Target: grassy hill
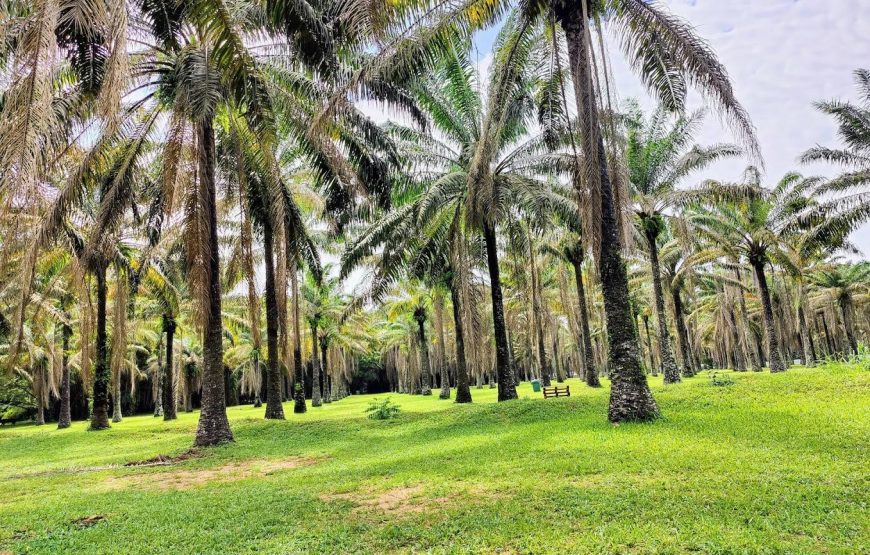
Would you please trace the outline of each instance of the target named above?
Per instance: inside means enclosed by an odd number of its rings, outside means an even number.
[[[706,373],[675,386],[652,385],[664,417],[655,423],[613,426],[606,421],[607,388],[595,391],[571,380],[572,398],[544,400],[523,383],[519,401],[495,404],[495,389],[472,390],[476,403],[462,406],[433,397],[391,396],[403,409],[395,420],[373,421],[363,415],[373,396],[355,396],[296,416],[287,404],[287,422],[263,421],[263,408],[236,407],[229,410],[236,444],[188,454],[198,414],[183,414],[172,424],[147,416],[132,417],[104,432],[87,432],[85,422],[59,432],[51,425],[0,428],[0,553],[220,553],[470,552],[477,553],[858,553],[870,546],[870,371],[852,366],[832,365],[814,369],[793,369],[783,375],[725,373],[735,384],[715,387]],[[165,455],[160,465],[123,466]]]

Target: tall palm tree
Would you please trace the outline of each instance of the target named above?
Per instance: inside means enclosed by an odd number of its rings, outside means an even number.
[[[688,191],[677,189],[691,176],[719,159],[738,155],[741,151],[734,145],[716,145],[705,147],[691,144],[704,115],[699,111],[688,116],[673,118],[660,108],[645,121],[641,113],[635,112],[629,120],[625,154],[631,192],[631,203],[639,233],[645,242],[650,263],[656,312],[658,323],[660,352],[665,384],[680,381],[680,372],[673,354],[672,343],[666,314],[659,256],[659,238],[665,229],[670,210],[696,196],[702,191]]]
[[[805,225],[806,209],[810,202],[807,193],[818,185],[818,180],[813,178],[807,179],[796,173],[789,173],[772,189],[762,189],[758,169],[749,167],[744,175],[744,184],[735,187],[734,198],[743,193],[747,198],[739,203],[721,203],[713,208],[697,208],[689,217],[698,232],[714,244],[710,251],[714,255],[745,259],[753,271],[761,305],[767,343],[767,357],[771,372],[781,372],[785,370],[774,320],[774,312],[766,269],[771,262],[787,259],[783,251],[783,244],[790,235]]]

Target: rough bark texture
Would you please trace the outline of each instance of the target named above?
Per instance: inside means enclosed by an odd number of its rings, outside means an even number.
[[[731,335],[732,349],[735,365],[735,370],[742,372],[746,370],[746,365],[740,345],[739,332],[735,313],[732,305],[728,305],[729,326]]]
[[[215,167],[215,139],[212,121],[207,119],[197,125],[199,149],[198,158],[199,177],[204,197],[204,215],[208,233],[207,245],[209,245],[207,307],[204,320],[203,361],[200,416],[194,446],[208,446],[233,441],[233,437],[226,413],[226,404],[222,342],[222,326],[221,317],[222,309],[216,198]]]
[[[35,367],[30,368],[33,375],[33,391],[36,398],[36,408],[35,425],[45,425],[45,419],[44,401],[46,382],[46,371],[44,361],[38,361]]]
[[[655,304],[659,336],[659,344],[660,358],[665,384],[677,383],[681,381],[680,372],[674,357],[670,332],[667,321],[667,314],[665,308],[663,289],[661,281],[661,274],[656,233],[647,229],[645,233],[649,251]]]
[[[502,291],[501,287],[495,227],[484,221],[483,230],[487,254],[487,263],[491,284],[490,284],[496,352],[496,372],[498,383],[498,401],[504,401],[518,398],[510,366]]]
[[[163,340],[161,335],[157,348],[157,364],[155,380],[156,380],[155,389],[156,387],[155,404],[153,415],[155,417],[162,417],[163,413],[163,393],[164,377],[162,344]]]
[[[320,407],[322,404],[320,377],[320,367],[318,347],[318,340],[317,327],[316,323],[311,325],[312,339],[312,352],[311,356],[312,368],[312,407]]]
[[[109,374],[107,344],[106,317],[107,292],[106,275],[106,263],[98,262],[95,272],[97,284],[97,313],[96,346],[96,357],[93,380],[93,408],[90,425],[90,429],[95,430],[110,428],[108,413],[108,391],[110,378]]]
[[[595,164],[599,174],[601,199],[601,232],[600,269],[609,347],[609,370],[612,382],[608,416],[612,422],[652,420],[658,416],[658,408],[649,389],[639,356],[636,331],[633,324],[629,296],[627,274],[621,252],[614,194],[609,177],[603,140],[599,131],[593,134],[583,131],[582,136],[583,154],[587,161]],[[600,130],[596,102],[593,93],[591,67],[585,34],[585,22],[579,4],[573,1],[564,1],[556,5],[555,14],[565,32],[578,112],[586,130]]]
[[[531,278],[530,283],[532,300],[533,314],[533,322],[535,331],[541,378],[542,385],[547,386],[551,385],[552,370],[547,355],[545,347],[545,340],[543,326],[543,310],[540,295],[540,285],[539,278],[534,250],[534,243],[530,233],[528,237],[529,243],[530,269]]]
[[[468,403],[472,402],[465,352],[461,297],[459,292],[456,287],[451,287],[451,292],[455,330],[456,357],[457,361],[456,378],[456,403]]]
[[[60,398],[60,410],[58,420],[58,429],[62,429],[70,427],[71,423],[70,376],[68,363],[69,359],[69,344],[72,333],[72,329],[69,323],[69,315],[64,309],[64,322],[62,322],[62,348],[61,371]]]
[[[307,407],[304,392],[304,388],[301,382],[297,382],[294,387],[294,413],[299,414],[305,413],[307,411]]]
[[[279,311],[276,294],[273,235],[271,225],[267,223],[264,227],[265,287],[268,362],[267,367],[268,375],[266,397],[266,404],[265,419],[285,419],[281,396],[281,375],[279,365],[278,331],[279,323]]]
[[[173,360],[174,342],[174,335],[177,327],[175,319],[170,315],[163,315],[163,330],[166,335],[166,348],[165,367],[163,373],[162,404],[164,408],[163,413],[164,421],[173,420],[177,419],[176,382]]]
[[[785,367],[781,357],[778,337],[773,316],[773,311],[771,299],[764,268],[764,261],[756,259],[750,261],[756,278],[760,298],[762,303],[764,324],[767,338],[767,354],[770,370],[773,373],[781,372],[785,371]]]

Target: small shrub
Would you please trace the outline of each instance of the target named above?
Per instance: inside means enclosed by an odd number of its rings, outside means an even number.
[[[712,372],[710,375],[710,379],[711,385],[719,387],[723,387],[732,385],[736,382],[732,378],[726,375],[723,375],[718,372]]]
[[[376,420],[387,420],[396,417],[400,411],[400,407],[392,402],[387,398],[381,401],[377,399],[372,400],[369,405],[364,411],[368,414],[368,418]]]

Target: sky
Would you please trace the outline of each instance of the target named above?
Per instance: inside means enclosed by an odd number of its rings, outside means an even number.
[[[707,40],[729,73],[738,98],[747,110],[756,128],[764,159],[766,184],[773,185],[787,172],[797,171],[806,175],[832,176],[837,169],[824,164],[800,165],[797,159],[802,152],[815,145],[838,146],[833,119],[815,110],[813,103],[820,100],[856,98],[852,72],[857,68],[870,66],[870,0],[659,0],[658,5],[691,23],[699,35]],[[654,106],[643,86],[624,60],[616,42],[610,38],[610,58],[620,100],[637,99],[645,110]],[[736,138],[711,114],[697,137],[699,144],[734,142]],[[738,159],[718,163],[705,172],[704,177],[727,181],[738,180],[748,162]],[[480,65],[486,67],[491,59],[491,46],[497,32],[493,29],[478,34],[475,42],[481,57]],[[865,226],[852,237],[864,254],[870,254],[870,226]],[[701,96],[693,92],[688,99],[690,109],[704,106]]]

